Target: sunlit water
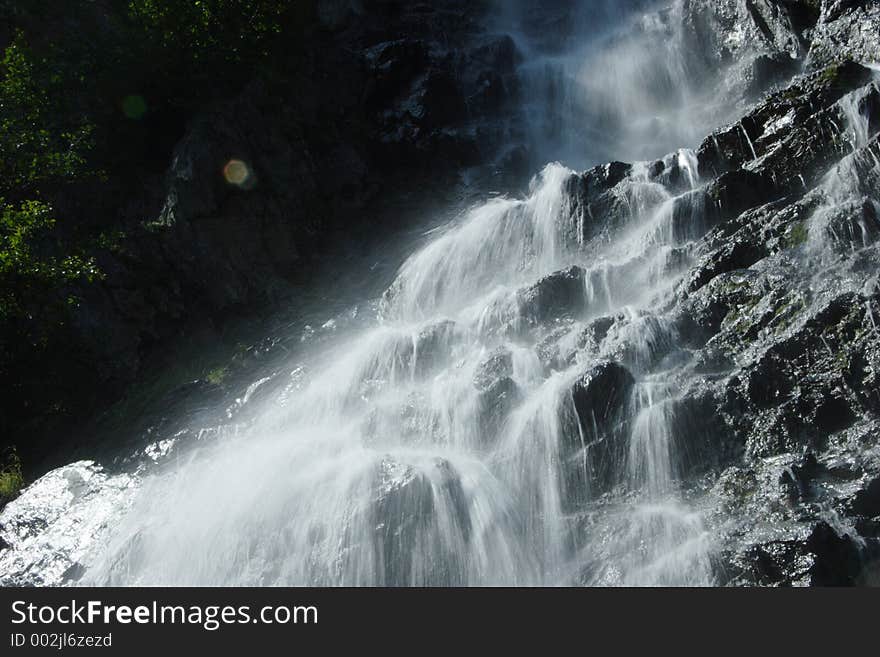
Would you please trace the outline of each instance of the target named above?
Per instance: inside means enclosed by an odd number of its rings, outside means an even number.
[[[650,309],[662,305],[684,262],[670,269],[668,254],[702,232],[696,212],[693,225],[675,226],[690,192],[677,196],[647,179],[638,166],[619,190],[633,212],[611,236],[582,240],[584,217],[578,216],[566,191],[574,172],[553,163],[537,177],[524,199],[498,199],[476,208],[408,259],[381,301],[375,322],[330,349],[301,388],[265,402],[253,424],[236,436],[213,442],[144,478],[135,500],[87,565],[83,582],[106,584],[152,583],[385,585],[602,584],[711,584],[709,545],[698,517],[676,495],[676,457],[667,408],[676,391],[666,371],[674,346],[672,329]],[[589,450],[571,456],[563,447],[579,429],[571,396],[574,381],[594,364],[610,358],[623,361],[638,380],[621,421],[628,445],[612,474],[619,498],[593,499],[586,480],[573,507],[566,482],[569,458],[589,458]],[[535,324],[524,310],[522,290],[543,277],[573,264],[583,268],[582,313],[572,323]],[[593,317],[622,314],[597,353],[577,352],[569,366],[553,370],[540,362],[534,347],[552,330],[577,334]],[[487,422],[478,369],[497,353],[508,359],[510,404],[494,422]],[[693,158],[684,152],[675,156],[687,165]]]
[[[546,165],[523,196],[494,198],[430,235],[422,248],[408,257],[382,298],[361,306],[357,321],[334,337],[279,365],[273,379],[257,379],[236,403],[249,409],[246,421],[215,430],[195,445],[159,445],[156,465],[109,477],[88,463],[56,471],[9,513],[28,516],[21,506],[46,507],[47,531],[20,526],[6,568],[37,569],[48,584],[62,580],[50,552],[64,551],[77,566],[79,583],[110,585],[712,585],[715,544],[682,486],[676,404],[689,358],[670,315],[675,287],[694,262],[694,244],[710,228],[694,152],[672,149],[663,166],[681,170],[684,183],[669,187],[648,174],[654,165],[637,162],[613,190],[615,216],[593,216],[572,194],[578,174],[558,163]],[[620,15],[611,2],[601,4],[611,33],[620,20],[640,22],[644,39],[617,35],[604,50],[588,42],[576,86],[589,93],[570,107],[571,117],[553,116],[570,133],[572,116],[601,117],[606,136],[632,154],[647,130],[657,138],[648,148],[692,141],[698,80],[673,33],[658,55],[651,50],[675,23],[675,13]],[[844,160],[823,182],[824,197],[810,222],[810,243],[826,242],[836,207],[858,194],[852,167],[877,167],[857,105],[849,97],[843,101],[856,154]],[[602,408],[577,409],[573,391],[581,376],[606,362],[621,363],[633,377],[611,422],[614,444],[596,477]],[[531,288],[564,269],[575,283],[564,312],[538,316],[529,304]],[[590,343],[581,337],[599,319],[608,333]],[[537,85],[548,64],[542,60],[526,75]],[[27,549],[44,552],[44,560],[26,564]],[[553,344],[558,356],[547,359],[545,346]],[[272,384],[273,394],[258,395],[261,386]]]
[[[693,24],[684,19],[688,3],[681,0],[595,0],[588,2],[554,0],[539,8],[533,2],[499,2],[498,23],[500,28],[513,33],[526,58],[521,70],[531,143],[539,155],[581,168],[612,160],[632,161],[658,158],[681,147],[694,147],[713,129],[743,114],[742,99],[751,100],[743,88],[743,72],[733,63],[724,67],[706,55],[705,33],[697,33]],[[732,34],[730,48],[744,47]]]

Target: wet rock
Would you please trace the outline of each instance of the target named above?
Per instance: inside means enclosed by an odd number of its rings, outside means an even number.
[[[617,321],[611,331],[603,348],[603,353],[636,372],[646,372],[657,366],[676,352],[679,344],[678,324],[667,317],[646,313],[630,317],[624,317]]]
[[[429,466],[427,472],[386,457],[378,468],[373,513],[375,565],[381,585],[394,587],[418,585],[451,586],[463,584],[465,575],[461,555],[455,552],[455,546],[444,543],[444,532],[451,528],[458,532],[458,541],[467,542],[471,530],[465,495],[458,474],[446,460],[438,460]],[[439,527],[440,513],[448,513],[454,524],[454,528]]]
[[[880,547],[875,499],[877,386],[880,358],[875,277],[878,218],[878,94],[871,69],[844,58],[876,40],[879,31],[849,36],[851,45],[838,40],[839,56],[830,58],[824,34],[848,35],[856,21],[876,27],[873,3],[805,3],[763,1],[691,3],[685,15],[695,34],[739,32],[755,43],[718,44],[717,57],[733,69],[740,89],[783,82],[808,57],[808,72],[757,102],[741,120],[710,135],[696,151],[703,188],[691,192],[679,159],[671,156],[648,165],[638,173],[677,195],[665,228],[674,239],[694,244],[679,264],[685,276],[665,317],[627,318],[612,324],[609,336],[584,335],[583,348],[601,350],[640,373],[671,367],[682,382],[663,408],[676,454],[676,475],[699,491],[702,477],[713,480],[722,505],[718,528],[726,537],[719,581],[763,585],[851,585],[873,580]],[[586,239],[602,240],[628,212],[619,203],[625,185],[572,188]],[[567,461],[565,499],[582,504],[589,496],[579,492],[592,483],[592,494],[613,490],[619,479],[603,478],[588,459]],[[622,470],[627,434],[620,422],[593,431],[606,437],[592,454]],[[651,344],[654,335],[674,335],[673,345]],[[657,354],[649,359],[635,348],[641,343]],[[574,437],[586,436],[579,412]],[[598,222],[591,213],[601,202],[603,214]],[[635,338],[627,332],[644,327]]]
[[[880,517],[880,478],[874,478],[867,486],[856,494],[851,505],[851,512],[868,518],[876,518]]]
[[[847,585],[874,581],[880,547],[877,440],[880,409],[880,345],[877,273],[880,97],[870,64],[880,50],[880,6],[868,1],[695,0],[682,4],[687,51],[705,54],[686,62],[695,81],[723,68],[726,88],[716,90],[719,104],[754,101],[741,119],[710,134],[697,149],[698,188],[686,154],[676,153],[643,166],[611,161],[565,181],[568,244],[597,245],[634,218],[632,187],[652,188],[670,211],[661,227],[674,246],[657,274],[681,281],[648,312],[595,319],[577,332],[575,320],[587,311],[586,272],[577,266],[547,276],[517,293],[522,322],[542,338],[536,349],[545,368],[564,370],[585,356],[606,358],[577,379],[562,401],[560,446],[562,511],[588,518],[622,487],[632,426],[634,377],[670,379],[661,419],[671,435],[675,490],[699,500],[711,533],[723,547],[723,583]],[[215,317],[263,298],[301,267],[301,259],[333,216],[360,217],[378,187],[438,179],[502,146],[499,162],[526,170],[530,156],[517,130],[498,118],[518,99],[518,55],[513,39],[476,30],[467,3],[413,4],[366,1],[326,3],[319,11],[323,28],[350,45],[354,61],[313,62],[309,77],[329,81],[282,97],[303,99],[290,107],[257,83],[192,122],[169,168],[163,212],[143,230],[142,252],[130,256],[144,271],[125,279],[135,265],[107,257],[115,282],[90,298],[73,323],[115,369],[104,382],[141,367],[141,360],[197,307]],[[386,585],[465,583],[464,550],[472,531],[462,479],[448,460],[408,464],[390,457],[378,464],[367,516],[375,570]],[[75,464],[30,488],[0,514],[6,546],[0,545],[2,583],[60,583],[76,576],[79,554],[112,518],[99,502],[105,488],[111,497],[132,482],[109,477],[92,464]],[[519,398],[509,350],[491,354],[473,376],[478,427],[488,437],[495,436]],[[443,365],[456,334],[452,322],[438,322],[395,345],[394,362],[427,377]],[[385,418],[374,412],[368,434],[384,434],[387,421],[414,443],[436,429],[425,420],[425,399],[415,394]],[[571,8],[564,1],[528,15],[540,38],[570,31]],[[166,404],[174,412],[213,397],[217,391],[197,386],[176,391]],[[249,165],[248,184],[230,185],[217,174],[232,156]],[[805,62],[807,73],[761,99],[755,95],[795,74]],[[70,524],[88,527],[70,543]],[[374,11],[394,28],[364,19]],[[352,114],[366,119],[344,129]]]
[[[841,251],[852,252],[852,250],[866,247],[876,242],[880,234],[880,216],[878,216],[878,204],[867,198],[849,200],[840,204],[825,213],[823,220],[822,233],[828,244],[832,244]]]
[[[710,337],[717,335],[721,328],[722,322],[726,319],[733,308],[750,303],[756,295],[757,274],[747,271],[734,271],[716,276],[685,299],[682,304],[682,311],[678,318],[679,333],[687,338],[688,342],[695,344],[705,343]]]
[[[772,181],[768,180],[767,176],[743,169],[739,169],[721,175],[707,187],[706,192],[709,207],[715,216],[716,221],[726,221],[737,217],[747,210],[764,204],[772,200],[775,192]]]
[[[794,163],[803,164],[815,160],[817,164],[833,160],[834,155],[822,156],[823,152],[841,153],[831,135],[839,132],[834,124],[840,125],[840,116],[833,106],[844,96],[870,83],[873,77],[870,69],[851,61],[844,61],[797,80],[790,86],[769,96],[750,113],[735,124],[724,127],[705,139],[696,152],[700,171],[704,175],[711,173],[717,176],[727,171],[741,167],[764,156],[781,150],[774,162],[774,166],[783,168],[787,162],[791,165],[786,176],[782,170],[772,170],[776,184],[786,183],[805,172],[794,169]],[[806,162],[798,160],[799,156],[807,157]]]
[[[571,236],[577,241],[585,241],[591,239],[608,227],[609,222],[613,222],[615,218],[625,206],[623,199],[615,191],[615,187],[626,179],[632,171],[632,165],[621,162],[613,162],[595,167],[580,175],[573,175],[565,182],[565,192],[569,202],[572,215],[579,218],[579,233]]]
[[[530,287],[518,292],[517,297],[521,315],[529,325],[542,324],[566,317],[577,316],[586,306],[585,289],[585,271],[576,265],[567,269],[548,275]]]
[[[846,379],[846,363],[851,349],[858,349],[858,339],[848,338],[863,319],[861,310],[853,312],[851,295],[842,295],[826,305],[808,311],[809,320],[799,326],[787,328],[784,323],[774,330],[758,327],[791,310],[790,300],[770,294],[756,305],[768,308],[765,313],[751,316],[758,323],[747,329],[743,324],[730,323],[745,341],[776,336],[776,341],[744,368],[740,376],[743,384],[734,393],[742,398],[740,412],[748,413],[750,408],[756,414],[750,437],[750,450],[756,454],[774,454],[804,446],[821,447],[828,435],[848,428],[860,417],[864,384],[858,375]]]
[[[698,1],[686,3],[684,10],[684,22],[693,32],[693,39],[699,39],[711,64],[744,60],[749,61],[759,55],[768,55],[796,57],[800,51],[799,35],[792,21],[788,5],[772,0],[752,0],[742,3],[731,0],[721,0],[713,2]],[[739,38],[724,39],[735,30],[739,32]]]
[[[377,485],[377,498],[375,506],[376,549],[377,567],[382,576],[379,581],[388,586],[405,586],[411,583],[413,551],[419,535],[424,532],[434,513],[433,491],[428,480],[412,468],[386,459],[380,467]]]
[[[616,161],[594,167],[583,174],[580,179],[583,186],[582,191],[588,198],[609,190],[621,182],[629,175],[632,170],[632,165],[625,163]]]
[[[478,392],[477,422],[486,444],[497,434],[504,421],[521,397],[518,387],[512,378],[513,372],[512,354],[509,350],[501,348],[497,350],[477,368],[474,378],[474,385]]]
[[[813,482],[824,468],[817,460],[813,453],[809,452],[801,462],[793,464],[780,475],[780,485],[784,488],[792,503],[794,504],[800,501],[809,499],[812,495]]]
[[[757,244],[748,238],[740,239],[732,238],[722,246],[722,247],[705,258],[689,284],[690,291],[695,291],[719,275],[730,272],[747,268],[769,255],[768,251],[763,244]]]
[[[751,69],[749,73],[750,82],[746,89],[746,93],[753,96],[763,93],[763,91],[789,79],[800,71],[801,64],[798,60],[786,55],[760,55],[751,64]]]
[[[503,377],[493,382],[485,388],[479,391],[478,398],[478,410],[477,421],[483,438],[483,442],[487,444],[498,432],[502,427],[505,420],[521,398],[520,391],[511,377]]]
[[[0,514],[0,528],[8,547],[0,552],[0,586],[54,586],[62,584],[64,575],[82,555],[105,539],[107,530],[116,519],[118,513],[137,485],[136,477],[124,474],[110,475],[92,461],[82,461],[53,470],[26,488],[18,498],[5,506]]]
[[[853,586],[857,581],[863,565],[861,551],[856,541],[847,534],[841,534],[825,521],[817,523],[806,542],[806,548],[813,554],[815,559],[810,571],[811,585],[816,586]]]
[[[414,371],[421,376],[427,375],[442,363],[448,352],[448,348],[455,335],[455,321],[445,320],[430,325],[422,329],[415,338],[413,355],[414,363]]]
[[[692,189],[696,186],[698,172],[690,167],[689,163],[683,165],[682,158],[679,153],[671,153],[661,160],[657,160],[650,165],[647,172],[648,180],[661,185],[674,194],[679,194]]]
[[[563,452],[565,460],[563,495],[567,508],[576,508],[591,497],[597,496],[617,483],[627,447],[623,425],[624,415],[635,382],[630,372],[617,363],[603,362],[593,367],[576,381],[570,392],[575,424],[564,436]]]
[[[71,565],[62,575],[62,580],[66,583],[75,583],[85,574],[86,568],[80,563],[78,562]]]
[[[577,343],[578,349],[585,350],[591,353],[598,353],[601,346],[608,334],[610,330],[617,320],[615,318],[606,316],[594,320],[589,323],[578,336]]]
[[[667,208],[668,214],[664,219],[664,223],[658,230],[657,236],[663,235],[662,239],[667,240],[674,244],[682,244],[701,236],[715,223],[717,214],[716,207],[710,207],[709,198],[703,190],[694,190],[680,195],[672,199]],[[673,265],[676,253],[682,254],[682,250],[673,248],[668,253]]]
[[[793,541],[773,541],[752,546],[745,553],[742,558],[746,568],[745,578],[748,582],[761,586],[791,586],[802,581],[808,577],[812,559],[801,542]]]
[[[720,224],[708,234],[702,242],[698,264],[690,273],[687,285],[688,292],[693,293],[719,275],[749,268],[775,252],[799,246],[806,240],[806,222],[819,203],[815,200],[801,201],[791,204],[781,200],[748,210],[736,218]]]
[[[681,395],[670,402],[669,425],[675,442],[674,449],[677,459],[678,477],[692,478],[737,459],[743,455],[744,447],[731,425],[731,420],[723,411],[723,394],[708,379],[695,379]]]
[[[880,49],[880,39],[875,28],[880,20],[880,9],[875,2],[868,0],[830,0],[823,3],[821,18],[812,33],[810,52],[807,63],[811,68],[816,69],[843,58],[848,58],[866,62],[876,61],[877,53]]]
[[[565,339],[572,329],[568,322],[548,332],[535,347],[536,354],[546,373],[563,370],[568,366],[573,363],[576,357],[576,351],[572,349]]]
[[[512,376],[513,372],[513,358],[510,350],[502,347],[497,349],[485,360],[478,366],[474,376],[474,385],[479,390],[483,390],[499,379]]]

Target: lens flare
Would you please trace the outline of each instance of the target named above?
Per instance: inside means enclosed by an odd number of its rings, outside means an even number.
[[[130,119],[137,120],[141,119],[148,112],[147,104],[144,98],[139,95],[129,95],[124,98],[122,102],[122,110],[126,117]]]
[[[227,183],[239,187],[247,187],[252,179],[252,175],[249,167],[244,161],[236,159],[232,159],[223,167],[223,175]]]

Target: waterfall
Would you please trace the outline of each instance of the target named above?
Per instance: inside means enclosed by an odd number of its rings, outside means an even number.
[[[871,143],[870,111],[866,104],[870,95],[878,92],[878,81],[863,89],[847,94],[836,105],[840,125],[836,127],[842,142],[847,144],[851,152],[840,160],[823,178],[818,190],[818,204],[808,222],[807,252],[823,263],[836,258],[835,250],[841,246],[852,251],[868,247],[880,230],[880,197],[876,188],[880,180],[880,150],[875,142]]]
[[[323,585],[710,584],[709,548],[697,514],[680,501],[676,487],[674,330],[661,311],[678,277],[665,263],[670,249],[683,249],[706,229],[691,199],[699,187],[674,194],[636,168],[613,190],[628,209],[627,220],[592,238],[579,236],[572,187],[580,175],[553,163],[536,178],[527,197],[490,200],[440,232],[406,261],[379,304],[375,320],[323,353],[310,379],[298,390],[263,402],[255,422],[234,436],[203,445],[143,478],[136,496],[86,562],[83,582],[98,584],[319,584]],[[633,385],[620,385],[619,410],[611,416],[595,403],[586,422],[582,397],[599,393],[577,386],[584,374],[613,360]],[[594,351],[576,349],[574,358],[549,366],[538,357],[539,344],[552,332],[565,332],[571,345],[587,326],[606,316],[612,325]],[[534,299],[552,304],[560,281],[573,315],[563,321]],[[693,155],[682,151],[667,160],[689,166]],[[687,180],[700,185],[692,166]]]
[[[734,118],[738,107],[726,98],[730,81],[723,69],[706,61],[705,45],[684,18],[687,3],[682,1],[642,0],[599,0],[595,2],[567,2],[563,0],[537,10],[528,3],[505,2],[499,19],[501,28],[512,31],[527,58],[522,70],[529,129],[538,154],[546,159],[561,159],[575,166],[586,166],[616,159],[627,161],[655,158],[682,146],[694,147],[714,128]]]
[[[674,291],[694,259],[693,246],[713,225],[695,154],[689,147],[719,119],[705,70],[690,49],[677,2],[653,12],[651,2],[604,3],[595,37],[553,53],[520,36],[533,55],[523,69],[531,127],[552,158],[579,164],[624,157],[632,160],[594,206],[582,198],[584,175],[556,162],[545,165],[522,196],[493,197],[428,236],[426,243],[402,264],[392,284],[353,328],[279,366],[274,394],[243,395],[251,420],[213,439],[168,448],[156,466],[128,474],[124,486],[112,478],[94,484],[114,487],[116,502],[92,507],[103,521],[76,550],[83,585],[321,585],[354,586],[548,585],[712,585],[713,544],[681,484],[683,426],[678,407],[683,371],[690,361],[669,311]]]

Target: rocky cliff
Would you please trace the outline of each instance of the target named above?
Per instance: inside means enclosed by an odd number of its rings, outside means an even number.
[[[880,8],[874,2],[791,2],[689,3],[693,23],[711,24],[712,53],[755,74],[785,75],[796,64],[806,70],[759,102],[737,122],[712,132],[696,151],[698,171],[706,186],[678,198],[673,214],[673,231],[691,231],[695,215],[709,231],[696,242],[695,261],[666,312],[658,317],[610,317],[588,327],[582,343],[598,352],[631,322],[646,330],[655,322],[657,337],[638,358],[623,350],[624,364],[638,368],[670,358],[682,340],[694,357],[685,377],[690,382],[671,410],[684,459],[683,474],[710,511],[714,531],[725,546],[716,568],[722,583],[756,585],[844,585],[876,583],[880,543],[880,455],[877,376],[880,352],[877,237],[880,233],[880,91],[877,70],[869,68],[879,58]],[[615,163],[594,168],[571,182],[576,210],[587,218],[580,229],[589,240],[626,214],[631,165]],[[688,171],[674,158],[651,165],[648,176],[667,188],[680,189]],[[752,39],[763,45],[757,57],[738,58],[737,47],[755,52]],[[551,359],[574,358],[573,352],[550,345]],[[680,267],[690,254],[670,253],[669,268]],[[559,292],[567,272],[545,283]],[[619,389],[619,385],[602,384],[590,394]]]

